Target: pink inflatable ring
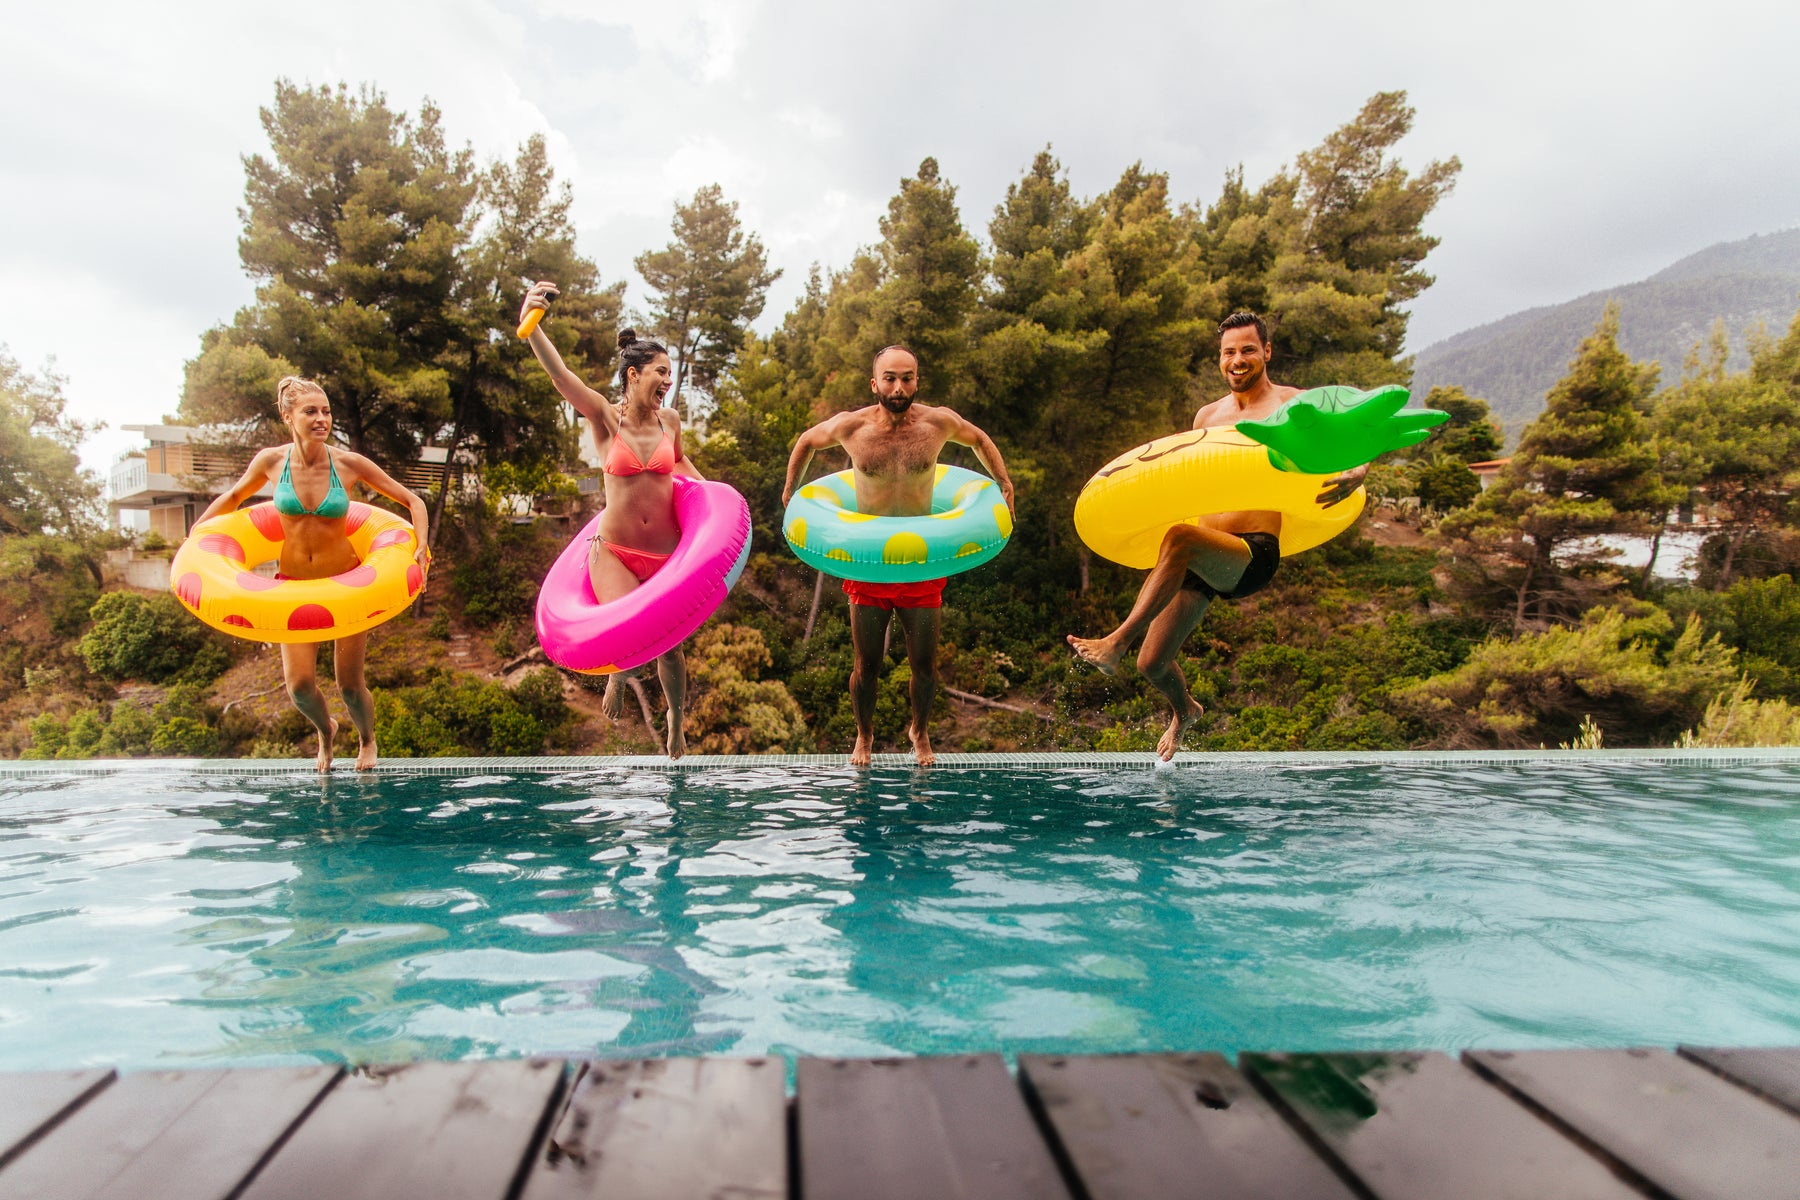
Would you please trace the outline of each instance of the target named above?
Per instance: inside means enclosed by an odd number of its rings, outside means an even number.
[[[552,663],[579,673],[606,674],[643,665],[683,642],[717,609],[741,574],[750,553],[751,521],[746,501],[729,485],[674,475],[674,510],[681,532],[680,541],[662,568],[626,596],[602,605],[594,594],[587,564],[590,540],[598,531],[598,514],[564,550],[548,572],[537,599],[536,623],[539,642]]]

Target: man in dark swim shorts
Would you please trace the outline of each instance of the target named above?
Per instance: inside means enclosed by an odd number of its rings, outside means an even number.
[[[1125,650],[1140,634],[1143,639],[1137,661],[1140,670],[1171,704],[1172,719],[1157,748],[1160,758],[1172,759],[1183,737],[1203,711],[1190,695],[1177,660],[1181,646],[1215,598],[1242,599],[1268,586],[1279,566],[1280,513],[1250,510],[1212,514],[1195,525],[1176,525],[1166,533],[1158,557],[1129,614],[1117,629],[1102,638],[1067,637],[1078,656],[1109,675],[1116,672]],[[1197,411],[1192,428],[1224,426],[1271,416],[1299,390],[1274,384],[1266,373],[1272,351],[1265,322],[1250,312],[1233,313],[1220,326],[1219,366],[1230,391]],[[1361,467],[1327,481],[1318,498],[1327,507],[1349,497],[1368,470]]]
[[[997,484],[1010,510],[1014,491],[999,451],[986,433],[946,407],[914,403],[920,382],[918,358],[904,346],[888,346],[877,353],[872,368],[871,389],[875,403],[836,415],[800,434],[792,451],[783,496],[784,506],[803,479],[816,452],[840,445],[851,461],[859,512],[902,517],[928,514],[940,451],[949,442],[970,447]],[[936,687],[936,660],[944,578],[910,583],[843,582],[849,602],[854,661],[849,688],[858,735],[849,759],[854,766],[867,766],[871,761],[878,676],[891,621],[900,625],[912,674],[910,697],[912,719],[907,731],[920,766],[935,762],[927,727]]]

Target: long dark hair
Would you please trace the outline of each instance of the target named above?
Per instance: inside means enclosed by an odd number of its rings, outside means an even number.
[[[668,353],[666,347],[652,340],[639,338],[634,329],[626,328],[619,331],[617,339],[619,354],[618,378],[622,399],[626,388],[628,371],[635,368],[641,373],[658,357]]]

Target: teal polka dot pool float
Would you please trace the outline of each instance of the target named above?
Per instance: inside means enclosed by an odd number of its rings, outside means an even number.
[[[966,469],[939,464],[929,515],[906,517],[879,516],[858,512],[852,471],[846,470],[811,482],[797,491],[786,508],[783,525],[788,544],[803,562],[831,576],[859,582],[902,583],[936,579],[980,566],[995,557],[1010,539],[1014,522],[997,485],[988,477]]]

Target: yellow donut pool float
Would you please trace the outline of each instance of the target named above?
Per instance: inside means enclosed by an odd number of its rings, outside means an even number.
[[[1329,478],[1389,450],[1422,441],[1448,414],[1423,408],[1403,412],[1407,390],[1391,386],[1365,392],[1345,387],[1318,388],[1296,395],[1272,418],[1193,430],[1153,440],[1112,460],[1087,483],[1075,503],[1074,522],[1079,537],[1097,554],[1131,568],[1146,569],[1154,565],[1167,529],[1223,512],[1272,511],[1281,514],[1280,551],[1284,558],[1321,544],[1351,526],[1366,505],[1366,491],[1360,487],[1329,508],[1317,500]]]
[[[424,585],[424,572],[414,558],[418,546],[410,522],[384,510],[356,501],[349,505],[345,529],[360,565],[338,575],[312,580],[285,580],[254,573],[255,566],[279,558],[284,532],[272,502],[216,516],[196,525],[175,555],[171,568],[171,591],[197,618],[220,631],[255,641],[289,643],[332,640],[363,632],[401,612]]]

